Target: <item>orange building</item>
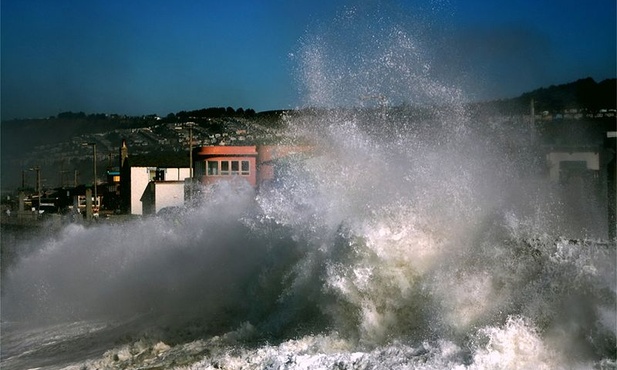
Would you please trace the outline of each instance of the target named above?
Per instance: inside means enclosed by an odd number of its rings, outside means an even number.
[[[257,186],[257,158],[258,154],[255,146],[207,146],[196,149],[193,154],[194,168],[194,178],[203,184],[207,185],[217,181],[228,179],[238,176],[247,180],[253,187]]]
[[[201,183],[207,185],[217,181],[240,177],[249,182],[253,187],[257,187],[275,178],[275,164],[277,160],[293,155],[311,152],[311,147],[305,146],[208,146],[197,148],[193,153],[194,169],[194,178]]]

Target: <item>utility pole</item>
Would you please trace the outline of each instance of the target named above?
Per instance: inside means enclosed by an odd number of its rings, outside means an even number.
[[[113,155],[111,151],[110,150],[108,157],[108,169],[111,170],[113,166],[112,165],[113,161],[112,163]]]
[[[60,163],[59,178],[59,183],[61,188],[63,188],[65,185],[65,173],[68,172],[64,170],[65,163],[65,159],[63,157],[61,164]]]
[[[608,218],[608,235],[609,241],[616,241],[617,237],[617,153],[615,150],[615,146],[617,135],[617,131],[609,131],[605,140],[605,146],[612,155],[612,159],[608,163],[606,173],[607,182]]]
[[[196,124],[193,122],[187,122],[186,125],[189,129],[189,168],[190,170],[189,175],[192,181],[193,175],[193,160],[192,156],[193,146],[193,126]]]
[[[36,189],[38,197],[37,209],[37,219],[40,213],[41,197],[41,187],[40,166],[36,166],[32,168],[29,169],[32,171],[36,171]]]
[[[188,186],[189,186],[187,194],[189,200],[192,202],[194,189],[193,178],[193,157],[192,153],[193,149],[193,126],[196,124],[193,122],[188,122],[184,125],[189,128],[189,182]]]
[[[96,143],[92,142],[88,142],[90,143],[83,143],[82,146],[92,146],[93,150],[93,177],[94,199],[94,208],[98,208],[97,191],[97,178],[96,155],[97,157],[96,150]]]
[[[530,104],[530,111],[531,117],[530,121],[531,125],[531,134],[532,144],[534,139],[535,141],[535,102],[533,98],[532,97]]]
[[[96,153],[96,144],[92,142],[93,152],[93,173],[94,179],[93,183],[94,191],[94,203],[95,207],[93,208],[97,208],[97,212],[98,212],[98,208],[97,187],[97,180]]]
[[[40,171],[40,167],[38,166],[34,168],[36,169],[37,182],[38,203],[37,206],[37,218],[40,214],[40,209],[42,198],[41,180]]]
[[[68,186],[69,182],[67,175],[70,171],[65,170],[61,170],[63,171],[60,171],[60,186],[63,188],[67,186]]]

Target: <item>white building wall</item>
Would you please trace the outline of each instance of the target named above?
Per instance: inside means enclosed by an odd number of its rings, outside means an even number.
[[[184,182],[155,182],[155,212],[158,213],[162,208],[169,207],[180,207],[184,205]]]
[[[184,181],[185,179],[190,177],[190,169],[188,168],[166,168],[165,179],[165,181]]]
[[[131,167],[131,214],[136,215],[143,215],[143,210],[141,198],[148,184],[152,180],[154,180],[157,168],[156,167]],[[165,181],[184,181],[184,179],[190,177],[190,168],[159,168],[157,169],[165,171]],[[156,203],[157,211],[159,202],[157,198]],[[184,197],[182,192],[182,202],[184,201],[183,197]]]
[[[600,170],[599,161],[599,152],[552,152],[547,155],[547,160],[549,167],[551,181],[559,182],[560,174],[560,163],[564,161],[582,161],[586,162],[587,169],[592,170]]]
[[[131,167],[131,214],[138,215],[143,215],[141,197],[149,182],[151,178],[151,167]]]

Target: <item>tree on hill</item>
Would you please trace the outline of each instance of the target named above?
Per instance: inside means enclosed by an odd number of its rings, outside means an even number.
[[[574,82],[557,86],[553,85],[547,88],[541,88],[521,95],[518,99],[522,102],[529,102],[533,98],[535,102],[535,106],[537,111],[561,112],[565,109],[584,109],[595,112],[601,109],[615,109],[617,97],[616,90],[616,79],[610,79],[597,83],[592,78],[588,77]]]
[[[179,121],[188,120],[194,118],[200,119],[211,118],[236,117],[251,117],[255,116],[255,111],[249,108],[247,109],[239,108],[235,109],[230,106],[226,108],[220,107],[216,107],[204,108],[196,110],[188,111],[181,111],[175,114],[175,116]]]
[[[63,112],[58,114],[57,117],[59,119],[81,119],[86,118],[86,114],[83,112],[79,112],[75,113],[70,111],[66,112]]]

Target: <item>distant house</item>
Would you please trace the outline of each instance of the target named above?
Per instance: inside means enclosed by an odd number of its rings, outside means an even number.
[[[145,210],[147,214],[166,206],[180,206],[184,204],[184,196],[178,197],[178,187],[183,187],[184,180],[190,178],[190,169],[187,162],[187,167],[179,167],[170,165],[163,159],[152,158],[146,161],[129,159],[128,150],[125,139],[120,149],[120,179],[121,209],[124,213],[136,215],[143,215]]]

